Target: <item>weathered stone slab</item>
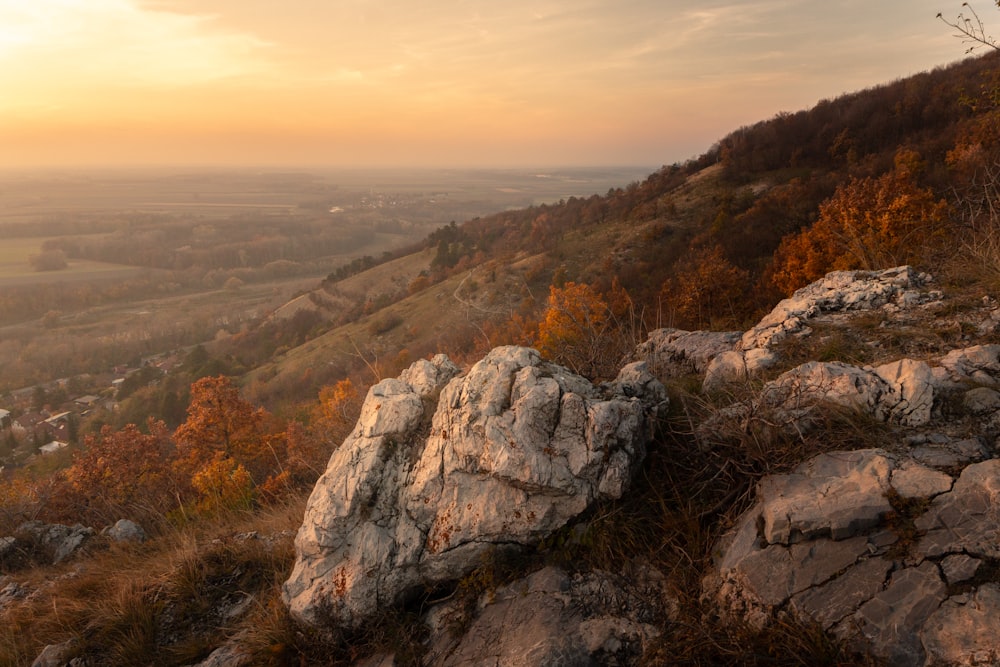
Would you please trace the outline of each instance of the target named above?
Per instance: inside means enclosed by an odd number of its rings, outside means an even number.
[[[986,385],[996,385],[1000,376],[1000,345],[978,345],[951,351],[941,359],[935,373],[935,377],[939,384],[946,385],[956,385],[971,380]]]
[[[856,612],[861,605],[872,598],[882,590],[885,585],[887,576],[892,567],[892,562],[877,556],[860,560],[856,566],[846,569],[842,574],[823,585],[807,589],[791,598],[791,607],[803,617],[818,623],[824,630],[828,630],[846,617]]]
[[[851,452],[837,452],[821,455],[801,465],[791,474],[764,478],[759,487],[759,513],[762,524],[761,536],[768,543],[785,544],[820,535],[828,535],[834,539],[843,539],[875,525],[892,510],[885,494],[889,487],[891,463],[879,450],[859,450]]]
[[[964,666],[1000,664],[1000,586],[993,583],[983,585],[971,595],[949,598],[927,620],[920,633],[920,638],[927,657],[927,664],[934,665]]]
[[[647,340],[639,346],[636,352],[638,358],[646,360],[655,374],[661,377],[679,376],[696,373],[704,373],[714,358],[722,353],[733,350],[742,336],[742,332],[687,331],[670,328],[664,328],[651,331]]]
[[[983,561],[964,554],[953,554],[940,561],[941,569],[947,583],[951,585],[967,581],[973,578]]]
[[[528,667],[551,665],[615,665],[638,664],[644,648],[660,634],[653,622],[669,611],[659,578],[639,577],[646,584],[638,591],[634,580],[599,571],[571,576],[558,568],[548,567],[500,589],[482,600],[474,619],[456,619],[463,611],[446,605],[428,614],[433,637],[426,663],[446,667],[470,665],[510,665]],[[458,621],[469,626],[457,637],[446,629]]]
[[[935,498],[927,512],[915,520],[916,529],[925,533],[917,545],[915,552],[919,557],[931,557],[963,552],[969,555],[988,558],[1000,558],[1000,460],[994,459],[965,467],[951,492]]]
[[[858,630],[875,655],[885,659],[892,665],[905,667],[924,664],[925,655],[920,640],[919,633],[924,623],[938,608],[948,595],[935,563],[926,562],[915,568],[907,568],[894,573],[887,588],[862,605],[855,616],[842,624],[843,631],[850,627]]]
[[[891,486],[902,498],[931,498],[951,490],[954,480],[950,475],[919,464],[913,461],[903,461],[891,474]]]
[[[966,392],[963,396],[962,400],[964,408],[973,414],[979,415],[990,414],[1000,409],[1000,393],[993,389],[986,387],[977,387]]]

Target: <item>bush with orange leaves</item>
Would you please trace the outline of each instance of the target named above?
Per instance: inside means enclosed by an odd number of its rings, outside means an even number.
[[[720,246],[716,245],[691,251],[688,255],[676,264],[673,277],[664,283],[659,294],[661,306],[669,317],[671,326],[695,329],[711,328],[716,329],[739,327],[753,307],[750,299],[751,283],[748,272],[735,266],[726,259]]]
[[[200,507],[207,510],[225,507],[240,507],[248,503],[256,487],[268,489],[273,494],[283,485],[274,483],[277,477],[289,482],[289,474],[284,474],[287,461],[287,434],[266,411],[253,405],[240,396],[238,388],[226,376],[204,377],[191,385],[191,397],[186,420],[174,433],[177,450],[176,468],[191,484],[191,488],[198,494]]]
[[[631,301],[627,293],[615,281],[609,294],[610,304],[599,292],[589,285],[570,282],[561,287],[551,285],[547,308],[539,326],[535,344],[543,356],[566,366],[575,372],[592,379],[609,379],[616,375],[623,361],[635,347],[638,330]]]
[[[128,518],[144,523],[164,517],[176,504],[178,486],[170,464],[173,448],[168,429],[163,422],[150,419],[147,423],[148,435],[132,423],[117,431],[105,425],[98,435],[87,436],[81,449],[75,453],[72,464],[65,472],[59,497],[54,499],[56,509],[77,521],[89,523],[112,523],[121,518]]]
[[[310,425],[312,433],[329,447],[328,451],[336,447],[345,439],[352,429],[360,411],[363,395],[355,386],[349,377],[331,385],[320,388],[318,404],[312,409]]]
[[[821,205],[819,218],[811,227],[785,238],[774,255],[770,281],[787,295],[833,270],[886,268],[902,264],[920,264],[929,261],[941,247],[946,226],[947,203],[936,198],[930,189],[920,187],[916,180],[923,165],[915,151],[897,152],[894,170],[877,178],[854,179],[837,189],[833,196]]]

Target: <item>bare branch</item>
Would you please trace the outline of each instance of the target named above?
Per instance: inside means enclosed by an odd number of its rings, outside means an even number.
[[[944,23],[957,31],[956,37],[960,38],[968,47],[965,54],[970,54],[983,46],[1000,51],[1000,46],[992,36],[986,33],[985,25],[974,9],[967,1],[962,4],[972,16],[967,16],[963,13],[959,13],[954,21],[950,21],[944,17],[942,13],[938,13],[936,17]]]

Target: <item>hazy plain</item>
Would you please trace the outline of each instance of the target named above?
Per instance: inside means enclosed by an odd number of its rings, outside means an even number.
[[[602,193],[645,177],[653,168],[624,168],[492,170],[240,170],[0,171],[0,344],[1,392],[72,375],[105,372],[112,365],[240,332],[291,299],[315,287],[328,273],[362,256],[381,257],[384,253],[418,245],[428,234],[444,225],[505,210]],[[66,268],[38,272],[28,259],[47,249],[65,251]]]

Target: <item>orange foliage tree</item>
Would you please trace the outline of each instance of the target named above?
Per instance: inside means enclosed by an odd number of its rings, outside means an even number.
[[[820,206],[820,216],[811,227],[785,238],[775,253],[770,278],[774,285],[787,294],[821,277],[830,270],[887,268],[895,265],[927,261],[942,239],[947,205],[936,198],[930,189],[918,187],[917,180],[921,165],[918,155],[911,150],[897,153],[895,169],[877,178],[854,179],[837,189],[833,196]]]
[[[953,149],[948,153],[947,164],[952,177],[956,217],[962,222],[963,230],[955,245],[963,261],[953,263],[949,268],[958,275],[965,274],[974,279],[986,279],[995,286],[1000,284],[1000,108],[995,98],[986,102],[990,111],[966,123]],[[1000,96],[1000,72],[987,89],[995,96]]]
[[[130,424],[115,432],[109,425],[102,428],[99,435],[87,435],[82,448],[75,454],[72,465],[65,471],[65,489],[59,502],[70,515],[85,521],[101,521],[109,523],[121,518],[130,518],[142,521],[164,517],[175,505],[177,488],[170,464],[173,453],[173,447],[167,427],[163,422],[151,419],[147,422],[148,434],[142,433],[136,425]]]
[[[624,356],[632,346],[629,335],[630,329],[621,317],[629,311],[631,303],[626,292],[615,282],[610,294],[614,307],[596,290],[589,285],[568,282],[562,287],[551,285],[547,308],[539,326],[535,344],[543,356],[565,365],[575,372],[591,378],[615,376]]]
[[[748,309],[750,285],[749,273],[735,266],[725,258],[721,247],[717,245],[692,251],[677,264],[673,277],[664,283],[660,293],[660,301],[675,326],[693,328],[711,328],[739,326]]]
[[[281,473],[284,457],[284,436],[275,426],[269,414],[242,398],[230,379],[224,376],[202,378],[191,385],[191,397],[186,420],[174,433],[178,454],[177,467],[191,480],[194,490],[198,492],[204,507],[214,509],[223,505],[242,506],[255,484],[265,484],[270,477]]]

